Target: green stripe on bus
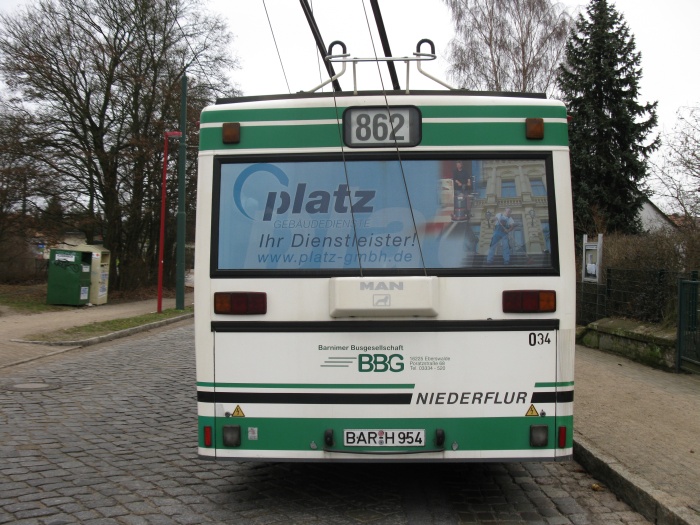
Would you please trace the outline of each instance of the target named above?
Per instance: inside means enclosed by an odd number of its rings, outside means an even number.
[[[423,123],[423,137],[420,146],[523,146],[531,147],[546,146],[568,146],[568,126],[563,123],[545,123],[545,137],[541,140],[528,140],[525,135],[525,122],[507,123],[479,123],[455,123],[449,124]]]
[[[562,387],[574,386],[574,381],[570,381],[566,382],[545,382],[535,383],[535,388],[541,388]]]
[[[276,121],[301,120],[313,120],[326,119],[335,120],[338,118],[342,118],[343,108],[339,108],[337,114],[335,107],[317,107],[313,108],[305,107],[261,109],[244,109],[212,110],[204,111],[201,115],[201,124],[224,122],[253,122]]]
[[[198,386],[206,387],[225,388],[255,388],[278,389],[284,388],[293,389],[301,388],[318,389],[413,389],[416,384],[313,384],[291,383],[226,383],[204,382],[197,382]]]
[[[250,109],[218,109],[204,111],[201,116],[201,124],[223,122],[256,122],[273,121],[334,119],[341,118],[345,108],[330,107],[305,107]],[[567,119],[566,109],[562,106],[519,105],[515,106],[488,106],[471,105],[467,106],[421,106],[420,110],[423,118],[555,118]]]
[[[222,128],[200,128],[200,150],[215,149],[254,149],[287,148],[327,148],[340,146],[340,130],[335,122],[331,121],[328,125],[296,126],[283,125],[246,127],[241,128],[241,143],[234,145],[224,145],[222,141]]]
[[[568,129],[565,123],[547,123],[545,127],[545,137],[541,140],[528,140],[525,136],[525,126],[523,122],[509,123],[424,123],[421,147],[437,146],[442,147],[486,147],[490,146],[513,147],[541,147],[568,146]],[[310,148],[337,148],[341,147],[340,130],[334,122],[328,125],[294,126],[285,125],[245,127],[241,128],[241,143],[233,145],[223,145],[221,128],[201,128],[200,133],[200,150],[232,150],[243,149],[248,150],[287,149]],[[345,148],[349,153],[353,149]]]
[[[199,416],[199,446],[203,448],[203,428],[208,425],[214,429],[215,448],[231,450],[257,450],[310,451],[312,441],[322,450],[325,430],[333,429],[335,442],[333,449],[360,451],[363,447],[343,447],[343,429],[426,429],[426,449],[435,448],[434,439],[436,429],[441,428],[445,433],[445,447],[449,450],[456,442],[460,451],[471,451],[526,450],[530,448],[530,425],[548,425],[549,445],[532,450],[558,449],[556,426],[567,426],[566,448],[573,447],[573,416],[552,417],[454,418],[269,418],[244,417],[222,418]],[[241,425],[241,442],[240,448],[224,447],[221,426]],[[374,451],[410,450],[415,451],[416,447],[366,447]],[[257,440],[249,440],[248,428],[257,428]]]
[[[566,109],[562,106],[518,106],[426,106],[421,108],[422,118],[533,118],[558,118],[567,119]]]

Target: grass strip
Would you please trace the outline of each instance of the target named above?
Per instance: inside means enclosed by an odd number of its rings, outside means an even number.
[[[24,340],[37,341],[62,342],[63,341],[78,341],[108,334],[131,328],[137,327],[194,312],[194,306],[188,306],[184,310],[172,309],[168,309],[164,310],[160,313],[151,313],[133,317],[91,323],[86,325],[72,327],[57,331],[37,334],[26,336]]]

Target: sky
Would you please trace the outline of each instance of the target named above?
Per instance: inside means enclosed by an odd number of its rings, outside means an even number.
[[[241,68],[231,78],[246,95],[276,94],[311,90],[322,82],[316,45],[298,0],[202,0],[205,8],[228,19],[230,29],[234,36],[232,51],[240,60]],[[681,106],[700,106],[700,69],[697,56],[700,51],[697,23],[700,18],[700,0],[667,0],[661,4],[656,0],[611,0],[626,22],[635,38],[637,50],[642,54],[642,73],[640,103],[658,101],[659,132],[671,132],[676,122],[676,112]],[[448,45],[453,35],[453,26],[444,0],[378,0],[394,56],[413,56],[418,41],[427,38],[434,41],[437,60],[423,63],[423,69],[436,77],[448,81],[446,56]],[[379,55],[383,54],[375,26],[369,0],[307,0],[313,9],[320,32],[326,45],[335,40],[344,41],[351,56],[365,58],[374,56],[373,44]],[[358,82],[361,89],[380,89],[381,85],[374,63],[358,64]],[[410,87],[417,89],[443,89],[423,76],[412,65],[410,73]],[[7,13],[36,0],[0,0],[0,12]],[[563,0],[563,5],[573,14],[585,9],[587,2],[578,0]],[[349,66],[348,71],[340,80],[343,90],[352,87],[352,72]],[[396,66],[401,87],[405,86],[405,65],[401,63]],[[385,78],[385,87],[390,88],[390,80]],[[369,27],[375,37],[372,43]]]
[[[211,9],[227,17],[235,37],[233,46],[243,68],[233,76],[246,95],[286,93],[312,89],[320,83],[316,46],[299,2],[291,0],[210,0]],[[662,4],[655,0],[610,0],[623,16],[642,55],[641,63],[642,73],[640,103],[658,101],[659,131],[672,132],[680,106],[700,106],[700,69],[697,56],[700,51],[700,38],[697,32],[697,22],[700,18],[700,2],[696,0],[668,0]],[[438,60],[423,63],[424,70],[441,79],[448,80],[447,47],[454,33],[449,11],[443,0],[379,0],[393,56],[412,56],[418,41],[427,37],[434,42]],[[343,41],[352,57],[370,57],[374,55],[362,0],[308,0],[314,11],[318,26],[326,45],[335,40]],[[375,64],[358,64],[358,82],[373,89],[380,87]],[[421,76],[412,65],[410,85],[418,89],[442,89],[439,85]],[[572,15],[586,10],[586,1],[566,0],[562,3]],[[350,68],[340,80],[343,90],[352,86],[352,76]],[[405,65],[397,64],[398,77],[402,88],[405,84]],[[373,31],[375,26],[369,0],[364,0],[370,25]],[[374,43],[379,55],[383,54],[380,41],[375,34]],[[384,84],[390,88],[388,77]]]

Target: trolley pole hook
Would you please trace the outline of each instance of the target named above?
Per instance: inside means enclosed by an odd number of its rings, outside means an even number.
[[[433,60],[437,58],[435,54],[435,47],[433,42],[429,39],[423,39],[418,42],[414,56],[419,57],[425,57],[429,60]],[[421,60],[418,60],[417,64],[417,68],[420,73],[441,85],[451,90],[455,90],[458,89],[437,78],[424,71],[421,66]],[[429,54],[421,52],[421,46],[427,43],[430,47],[430,52]]]
[[[346,45],[341,41],[337,40],[329,43],[327,55],[323,58],[326,62],[330,63],[334,60],[331,59],[344,58],[348,57]],[[346,61],[342,60],[342,67],[341,71],[322,83],[315,87],[309,90],[309,92],[315,92],[330,83],[334,81],[345,73],[346,69]],[[341,46],[342,50],[342,54],[338,55],[333,55],[332,52],[333,47],[337,45]]]

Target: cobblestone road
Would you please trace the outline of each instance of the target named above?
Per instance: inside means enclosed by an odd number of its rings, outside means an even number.
[[[213,463],[196,458],[196,410],[192,326],[188,324],[104,346],[75,351],[0,371],[0,523],[53,525],[68,524],[188,524],[205,523],[330,525],[335,524],[446,524],[479,523],[578,524],[648,523],[572,462],[563,464],[543,463],[420,465],[297,464],[275,463]],[[47,390],[36,390],[40,383],[46,383]]]

